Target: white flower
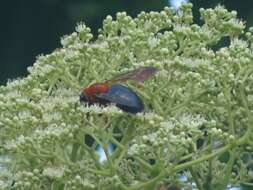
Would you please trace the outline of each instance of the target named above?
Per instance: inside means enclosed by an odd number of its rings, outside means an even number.
[[[87,105],[81,105],[79,109],[83,112],[86,113],[92,112],[93,113],[102,114],[100,113],[112,114],[119,113],[119,114],[123,113],[122,110],[118,109],[117,107],[112,104],[104,107],[105,106],[100,106],[96,104],[94,104],[89,106]]]
[[[150,120],[162,120],[163,118],[159,115],[155,114],[157,113],[151,112],[140,112],[136,114],[136,117],[141,119]]]
[[[47,167],[49,168],[45,168],[43,171],[43,175],[51,178],[55,178],[59,179],[63,176],[64,172],[65,169],[61,167]]]
[[[71,35],[67,36],[63,36],[61,39],[61,44],[64,46],[62,47],[66,47],[71,44],[72,44],[76,41],[77,37],[77,33],[75,32],[74,31]]]
[[[174,129],[175,125],[172,121],[167,121],[165,122],[161,122],[160,124],[162,128],[167,128],[171,130]]]
[[[78,23],[75,29],[76,29],[76,31],[80,33],[87,30],[87,28],[84,22],[79,22],[81,23]]]
[[[153,24],[152,23],[150,20],[146,20],[148,21],[145,21],[144,28],[146,29],[150,29],[148,28],[152,27]]]
[[[249,45],[247,41],[237,38],[233,38],[231,41],[231,42],[230,46],[233,47],[237,46],[243,49],[247,48]]]
[[[61,120],[62,117],[60,112],[54,112],[52,113],[44,113],[43,116],[43,120],[48,123],[52,122],[53,121],[57,121]]]
[[[180,123],[184,124],[184,125],[189,127],[192,128],[197,128],[204,124],[206,121],[206,119],[201,115],[197,115],[183,114],[179,119]]]
[[[159,40],[155,37],[150,37],[148,40],[148,44],[151,49],[155,48],[159,43]]]

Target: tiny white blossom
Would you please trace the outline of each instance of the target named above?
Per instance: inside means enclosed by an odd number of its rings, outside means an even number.
[[[42,174],[45,176],[52,178],[56,178],[59,179],[63,176],[64,172],[65,169],[61,167],[49,167],[44,169]]]
[[[176,126],[175,125],[172,121],[165,121],[167,122],[162,122],[160,123],[161,127],[165,128],[172,129]]]
[[[75,28],[77,32],[80,32],[78,33],[85,31],[87,28],[84,22],[81,22],[77,24],[76,28]]]
[[[148,40],[148,44],[151,49],[155,48],[159,43],[159,40],[155,37],[150,37]]]
[[[249,45],[247,42],[247,41],[237,38],[233,38],[231,41],[230,47],[231,45],[231,47],[238,46],[243,49],[248,47]]]
[[[195,128],[199,127],[205,123],[206,121],[206,120],[203,116],[199,115],[195,115],[183,114],[179,119],[180,122],[185,125],[189,127]]]

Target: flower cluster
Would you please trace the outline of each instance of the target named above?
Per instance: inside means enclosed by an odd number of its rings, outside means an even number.
[[[78,189],[120,189],[124,190],[153,189],[174,186],[204,189],[225,189],[229,183],[233,185],[252,182],[253,116],[253,53],[253,28],[245,29],[245,23],[236,18],[236,11],[230,12],[221,6],[211,9],[199,9],[203,25],[193,23],[192,4],[183,4],[175,14],[171,8],[165,7],[161,12],[141,12],[135,19],[123,12],[117,14],[115,20],[110,16],[106,17],[97,36],[93,36],[90,29],[83,23],[78,24],[75,32],[61,39],[62,48],[57,49],[48,55],[39,55],[33,66],[28,68],[28,77],[9,81],[6,86],[0,86],[0,188],[20,190],[25,189],[63,189],[67,190]],[[103,107],[96,105],[87,105],[79,102],[80,89],[97,81],[105,81],[115,75],[144,66],[151,66],[159,68],[159,72],[151,79],[140,86],[130,82],[126,84],[141,97],[145,105],[145,111],[134,115],[123,112],[114,105]],[[105,151],[106,161],[100,163],[97,149],[100,145]],[[115,148],[111,154],[108,150],[109,143]],[[182,174],[187,177],[186,181],[179,180]],[[2,162],[7,155],[9,162]],[[228,45],[223,45],[223,41],[229,41]]]

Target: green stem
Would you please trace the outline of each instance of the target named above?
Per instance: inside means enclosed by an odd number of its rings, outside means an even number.
[[[87,169],[91,172],[99,175],[106,176],[111,176],[111,173],[106,171],[99,170],[93,169]]]
[[[212,167],[213,165],[213,159],[210,159],[208,162],[208,171],[206,179],[204,186],[204,189],[209,190],[211,190],[212,186],[211,188],[211,184],[213,176],[213,171],[212,173],[213,169]]]
[[[187,160],[193,157],[194,156],[202,154],[200,153],[205,153],[206,152],[210,153],[210,151],[211,145],[208,145],[204,147],[205,148],[199,149],[196,153],[195,155],[195,153],[191,153],[180,158],[178,162],[182,162]]]
[[[83,67],[83,65],[80,65],[78,71],[76,79],[77,77],[77,80],[79,80]]]
[[[143,168],[151,172],[153,171],[153,167],[151,165],[141,158],[137,156],[133,156],[134,159],[138,161]]]
[[[189,168],[189,169],[194,181],[196,185],[198,190],[204,190],[204,189],[200,181],[198,175],[197,177],[197,173],[196,170],[192,167]]]
[[[154,107],[154,108],[159,115],[163,115],[166,113],[164,111],[157,101],[157,98],[156,97],[152,97],[152,104]]]
[[[223,92],[224,96],[226,100],[228,113],[228,120],[229,124],[230,134],[234,135],[235,134],[234,123],[233,116],[233,112],[231,102],[229,91],[228,87],[226,85],[225,87],[221,87],[219,88],[224,89]]]
[[[110,145],[106,144],[108,145],[104,145],[103,147],[106,157],[107,160],[109,164],[110,170],[111,170],[113,175],[117,174],[116,173],[115,165],[113,163],[110,155],[108,151],[108,146]]]
[[[123,150],[125,149],[124,145],[122,145],[119,141],[118,143],[118,139],[117,141],[114,137],[111,137],[110,139],[112,143],[116,145],[118,149],[119,148]]]
[[[153,93],[152,94],[154,97],[158,95],[160,92],[161,91],[165,89],[169,84],[171,81],[171,74],[168,79],[166,81],[162,81],[165,83],[161,86]]]
[[[74,142],[72,148],[71,156],[71,160],[72,162],[76,162],[77,154],[78,150],[80,146],[80,144],[76,142]]]
[[[241,182],[241,184],[247,186],[252,187],[253,185],[253,183],[247,182]]]
[[[253,128],[252,124],[253,122],[253,118],[248,106],[248,103],[243,90],[243,87],[240,86],[239,90],[239,94],[242,101],[242,103],[246,111],[247,116],[249,121],[248,122],[247,126],[247,130],[242,138],[240,138],[237,142],[238,146],[239,145],[246,143],[250,138],[252,134]]]
[[[181,109],[179,108],[186,107],[186,105],[195,99],[196,99],[201,96],[208,91],[204,90],[200,92],[196,94],[191,95],[190,97],[180,104],[175,106],[176,107],[174,107],[170,109],[169,109],[168,113],[172,113],[179,110]]]
[[[134,125],[133,127],[131,122],[127,127],[126,132],[123,133],[125,133],[122,140],[121,141],[122,146],[123,144],[124,149],[116,149],[116,150],[112,155],[112,160],[116,160],[116,158],[119,162],[118,158],[122,156],[119,155],[124,154],[125,154],[125,153],[127,150],[126,146],[132,138],[135,131]]]
[[[204,184],[198,179],[202,177],[199,177],[197,171],[192,166],[188,168],[190,169],[189,170],[196,185],[198,190],[204,190],[203,185]],[[191,153],[192,152],[195,152],[196,150],[196,145],[194,144],[192,144],[190,148]]]
[[[95,152],[94,149],[92,149],[88,146],[85,144],[83,143],[81,144],[82,146],[89,154],[95,162],[96,167],[99,169],[101,169],[101,165],[98,159],[98,157]]]
[[[223,187],[222,185],[221,189],[226,189],[227,185],[228,187],[229,180],[231,176],[232,172],[232,168],[235,160],[235,150],[233,149],[230,153],[230,157],[228,163],[227,162],[225,170],[226,171],[222,172],[222,176],[224,176],[224,180],[223,178],[222,183]]]
[[[173,172],[175,172],[183,170],[190,167],[194,165],[210,159],[215,157],[227,151],[231,148],[231,144],[230,144],[228,145],[227,145],[219,149],[208,155],[205,155],[197,159],[181,164],[178,165],[173,168]]]

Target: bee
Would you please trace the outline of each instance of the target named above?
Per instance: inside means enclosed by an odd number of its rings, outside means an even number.
[[[95,83],[85,88],[81,91],[80,97],[80,101],[88,103],[90,105],[94,104],[105,105],[114,104],[120,109],[126,112],[135,114],[144,110],[144,106],[143,102],[139,96],[131,89],[121,84],[122,83],[130,80],[139,82],[143,82],[147,80],[151,77],[156,73],[157,73],[158,69],[154,67],[142,67],[135,70],[122,74],[104,82]]]

